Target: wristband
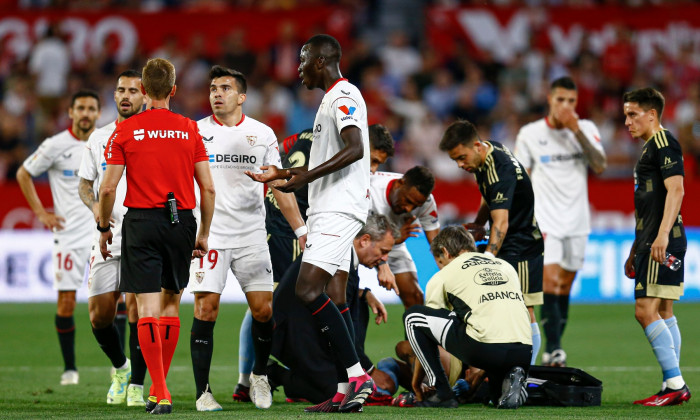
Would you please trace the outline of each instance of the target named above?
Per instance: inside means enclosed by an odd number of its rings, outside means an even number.
[[[308,233],[308,230],[306,225],[302,225],[302,226],[294,230],[294,234],[295,234],[297,238],[299,238],[304,235]]]
[[[484,254],[493,258],[495,258],[495,255],[492,253],[488,251],[484,251]]]
[[[111,226],[109,225],[106,227],[101,227],[99,221],[97,223],[97,230],[101,232],[101,233],[105,233],[109,231],[110,231]]]

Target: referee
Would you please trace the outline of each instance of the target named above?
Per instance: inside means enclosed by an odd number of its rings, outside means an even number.
[[[138,330],[139,342],[153,383],[145,409],[154,414],[168,414],[172,412],[172,400],[165,380],[178,340],[180,325],[178,314],[181,292],[187,285],[191,257],[203,257],[208,251],[208,236],[214,208],[215,191],[209,167],[208,156],[196,123],[189,119],[169,111],[170,98],[176,93],[174,66],[165,59],[155,58],[148,61],[142,72],[142,92],[147,95],[147,110],[119,124],[109,140],[105,152],[107,167],[100,190],[98,231],[102,232],[100,239],[100,248],[103,258],[112,257],[106,246],[112,238],[109,220],[114,204],[116,187],[126,166],[127,191],[124,203],[128,210],[124,218],[122,233],[121,291],[135,293],[139,314]],[[198,233],[192,210],[195,205],[193,177],[199,185],[201,196],[201,225]]]

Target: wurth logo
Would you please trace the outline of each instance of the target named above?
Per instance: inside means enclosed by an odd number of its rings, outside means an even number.
[[[133,131],[134,139],[137,141],[143,140],[144,138],[144,134],[145,130],[143,129],[138,129],[140,130],[135,130]]]
[[[152,130],[138,129],[133,131],[133,136],[136,141],[140,141],[147,137],[150,139],[182,139],[187,140],[189,137],[189,133],[184,131],[174,130]]]

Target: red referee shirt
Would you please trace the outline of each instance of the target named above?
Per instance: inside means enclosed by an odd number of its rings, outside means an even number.
[[[174,192],[179,209],[193,209],[196,204],[194,190],[194,163],[208,160],[208,155],[199,132],[196,122],[165,109],[152,109],[133,116],[119,124],[109,140],[105,152],[106,164],[126,165],[127,189],[124,205],[129,208],[161,208],[166,201],[168,192]]]

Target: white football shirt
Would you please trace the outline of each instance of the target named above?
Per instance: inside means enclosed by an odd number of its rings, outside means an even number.
[[[394,213],[389,202],[388,193],[392,184],[396,180],[401,179],[403,175],[398,173],[382,172],[377,172],[370,175],[370,193],[371,201],[369,213],[385,215],[399,228],[403,225],[404,220],[408,217],[408,214],[399,215]],[[424,231],[432,231],[440,228],[436,203],[431,193],[424,204],[411,211],[410,215],[416,216],[416,221],[420,223]]]
[[[325,212],[346,213],[365,223],[369,207],[369,190],[370,156],[366,105],[359,90],[345,79],[340,79],[329,88],[323,98],[315,118],[313,132],[313,143],[311,148],[308,169],[311,170],[327,161],[345,147],[340,134],[345,127],[354,126],[359,128],[362,136],[364,153],[363,158],[340,170],[322,177],[310,183],[308,198],[309,203],[308,216]]]
[[[516,139],[514,154],[526,169],[531,170],[531,177],[535,198],[535,216],[542,232],[562,238],[572,236],[587,235],[590,231],[590,218],[587,183],[587,162],[581,146],[570,129],[556,129],[548,123],[547,119],[543,118],[522,127]],[[604,154],[600,139],[600,132],[590,120],[579,120],[579,127],[594,147]]]
[[[79,177],[88,180],[94,181],[94,192],[99,195],[99,189],[106,170],[106,164],[104,155],[104,151],[110,136],[116,128],[117,124],[115,121],[93,132],[86,143],[78,173]],[[124,172],[117,186],[114,206],[112,212],[111,216],[115,221],[112,229],[113,237],[111,246],[108,243],[108,248],[115,257],[121,255],[121,238],[123,218],[127,210],[123,203],[126,195],[126,172]],[[99,244],[100,233],[95,229],[93,236],[93,245]]]
[[[224,126],[213,115],[198,121],[198,126],[209,156],[209,162],[216,192],[215,209],[209,235],[208,243],[211,248],[238,248],[266,242],[264,195],[264,185],[251,179],[243,173],[247,170],[256,173],[261,173],[260,166],[275,165],[281,168],[281,163],[276,136],[271,128],[245,115],[237,125],[232,127]],[[195,189],[198,196],[200,190]]]
[[[86,207],[80,198],[78,190],[79,180],[78,172],[86,143],[76,138],[70,130],[65,130],[43,141],[37,150],[24,161],[23,166],[32,177],[38,176],[47,171],[52,194],[55,214],[64,218],[63,230],[54,232],[54,238],[58,243],[60,247],[67,247],[73,249],[90,247],[93,233],[96,229],[92,211]]]

